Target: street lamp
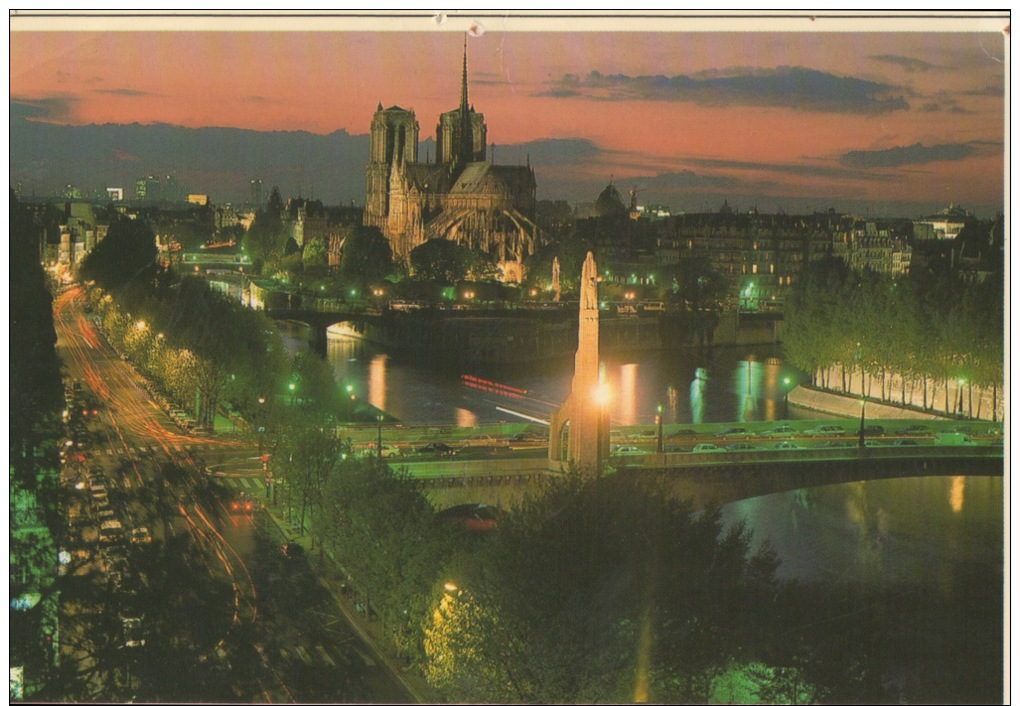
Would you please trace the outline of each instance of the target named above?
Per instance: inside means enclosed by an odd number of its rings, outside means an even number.
[[[264,405],[266,400],[264,396],[259,396],[258,399],[259,406],[258,411],[257,428],[259,452],[261,458],[263,447],[264,421]]]
[[[385,416],[381,413],[377,415],[378,426],[377,447],[377,460],[380,467],[382,463],[382,423]]]
[[[783,378],[784,392],[784,419],[789,419],[789,406],[788,397],[790,389],[790,384],[791,380],[788,376]]]
[[[663,453],[663,407],[661,403],[657,407],[656,421],[657,427],[657,436],[656,453],[659,454]]]

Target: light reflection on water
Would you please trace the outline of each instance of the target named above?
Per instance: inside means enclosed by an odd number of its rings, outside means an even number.
[[[781,419],[784,413],[782,377],[793,375],[773,358],[779,353],[771,346],[727,349],[706,353],[685,349],[656,356],[603,358],[605,379],[612,389],[611,423],[617,425],[654,424],[657,406],[662,405],[664,424]],[[570,389],[573,358],[556,365],[524,367],[509,373],[489,375],[493,382],[529,390],[526,399],[509,398],[463,385],[458,371],[440,371],[415,364],[413,360],[388,355],[380,348],[358,338],[330,334],[327,340],[327,355],[338,383],[353,385],[358,396],[403,422],[458,425],[524,421],[520,417],[500,411],[497,407],[513,410],[529,416],[545,419],[566,399]],[[292,353],[308,348],[307,328],[292,322],[277,322],[287,348]]]
[[[1003,510],[1001,477],[958,476],[878,480],[801,489],[739,501],[722,507],[724,522],[744,521],[758,543],[767,539],[782,561],[778,575],[787,578],[893,584],[908,583],[939,585],[949,592],[969,575],[968,566],[982,565],[1001,575],[1003,570]]]
[[[961,476],[875,480],[797,490],[731,503],[722,508],[724,523],[745,522],[757,545],[767,539],[780,561],[778,577],[816,584],[819,595],[833,596],[833,606],[842,606],[841,597],[849,594],[857,598],[847,612],[829,616],[817,626],[822,635],[830,625],[835,634],[849,636],[862,629],[886,648],[870,647],[871,668],[890,698],[881,703],[1002,703],[1004,613],[1009,599],[1004,594],[1004,526],[1003,477]]]

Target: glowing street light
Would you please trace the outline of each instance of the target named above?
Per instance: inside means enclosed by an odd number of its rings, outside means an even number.
[[[264,396],[260,395],[257,399],[259,405],[258,412],[257,428],[259,451],[260,456],[262,456],[264,428],[264,416],[263,412],[266,399]]]
[[[658,404],[657,407],[656,419],[657,429],[657,436],[656,453],[660,454],[663,453],[663,408],[662,404]]]

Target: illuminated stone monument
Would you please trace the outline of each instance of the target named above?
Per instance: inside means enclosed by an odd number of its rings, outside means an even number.
[[[575,360],[575,369],[570,393],[563,406],[552,415],[550,426],[549,461],[551,469],[559,469],[571,462],[579,467],[596,470],[609,458],[609,410],[605,408],[608,401],[605,388],[600,387],[599,372],[599,314],[597,290],[597,269],[593,255],[589,252],[583,264],[580,287],[578,345]]]

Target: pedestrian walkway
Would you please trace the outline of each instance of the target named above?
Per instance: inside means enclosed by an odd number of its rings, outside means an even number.
[[[797,387],[789,392],[788,399],[790,405],[817,412],[848,418],[860,418],[862,411],[861,398],[852,396],[803,387]],[[877,419],[944,419],[944,416],[875,400],[868,398],[864,410],[868,418]]]

